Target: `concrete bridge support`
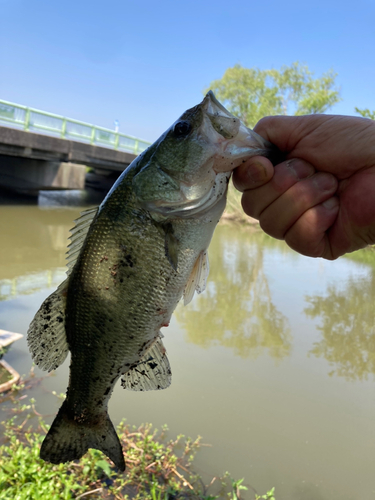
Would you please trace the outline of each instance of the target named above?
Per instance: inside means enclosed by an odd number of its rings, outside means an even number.
[[[0,186],[20,192],[37,195],[39,190],[79,189],[84,189],[85,184],[86,166],[80,165],[68,162],[50,161],[12,156],[0,155]]]

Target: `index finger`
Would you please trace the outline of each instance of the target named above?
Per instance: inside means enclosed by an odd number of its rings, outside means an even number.
[[[271,180],[274,173],[274,168],[270,160],[262,156],[255,156],[246,161],[234,170],[233,175],[233,183],[237,190],[241,192],[259,187]]]
[[[286,159],[299,158],[312,164],[319,171],[324,171],[332,173],[340,179],[348,178],[356,171],[373,166],[375,157],[375,121],[359,117],[324,115],[317,114],[302,116],[272,116],[263,118],[254,126],[254,131],[273,144],[281,151],[286,154]]]

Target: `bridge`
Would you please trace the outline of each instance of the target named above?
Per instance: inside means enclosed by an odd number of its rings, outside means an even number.
[[[94,173],[90,175],[93,182],[110,185],[113,181],[131,162],[135,157],[149,146],[149,142],[102,127],[9,102],[0,99],[0,185],[4,187],[30,193],[36,193],[42,189],[84,189],[87,167],[91,167]]]

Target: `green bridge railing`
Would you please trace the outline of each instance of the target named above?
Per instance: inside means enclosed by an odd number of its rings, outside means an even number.
[[[65,139],[72,139],[92,144],[130,152],[136,154],[138,154],[148,148],[151,143],[134,137],[116,132],[112,130],[39,110],[2,100],[0,100],[0,121],[28,131],[40,131],[49,135],[55,135]]]

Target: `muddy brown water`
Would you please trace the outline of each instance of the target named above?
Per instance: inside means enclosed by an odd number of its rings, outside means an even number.
[[[375,500],[375,267],[363,252],[356,253],[356,259],[341,258],[334,262],[310,259],[296,254],[285,245],[247,227],[224,225],[217,228],[209,251],[211,269],[207,290],[186,307],[179,304],[169,328],[162,330],[173,373],[172,387],[164,391],[145,393],[125,392],[118,383],[110,402],[110,415],[115,424],[125,417],[131,425],[149,421],[159,428],[167,423],[171,435],[203,436],[203,441],[213,446],[202,449],[195,462],[197,471],[207,478],[229,471],[234,479],[245,478],[244,482],[249,488],[246,498],[253,498],[251,487],[263,494],[274,485],[277,500]],[[42,302],[64,278],[65,255],[68,232],[81,210],[99,202],[86,192],[41,193],[39,204],[2,193],[0,197],[0,328],[25,334],[32,317]],[[55,373],[32,391],[37,410],[50,420],[60,404],[50,391],[65,392],[68,379],[68,360]],[[31,362],[25,338],[15,344],[4,358],[21,374],[29,373]]]

